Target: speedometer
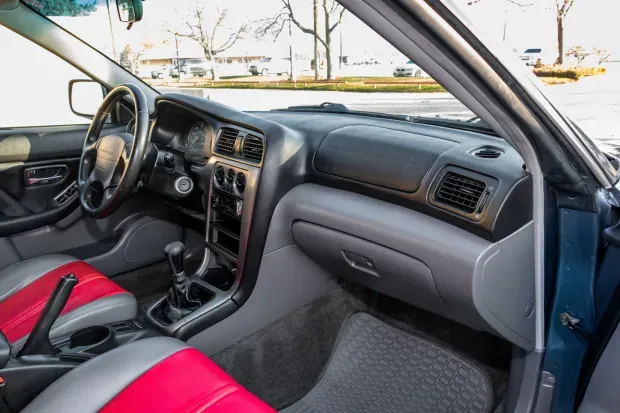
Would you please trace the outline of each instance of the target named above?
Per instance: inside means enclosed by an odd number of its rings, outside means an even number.
[[[188,135],[186,157],[191,158],[202,159],[203,151],[206,141],[207,135],[209,131],[209,126],[202,122],[196,122],[192,127]]]

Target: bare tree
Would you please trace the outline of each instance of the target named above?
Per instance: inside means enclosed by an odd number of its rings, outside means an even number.
[[[149,50],[153,48],[153,43],[148,41],[142,41],[137,48],[134,49],[129,43],[124,47],[119,56],[120,61],[120,65],[135,74],[137,74],[139,70],[139,62],[141,57]]]
[[[576,58],[579,66],[580,66],[584,59],[588,56],[592,54],[592,53],[585,50],[581,45],[576,45],[578,46],[574,46],[567,51],[566,56],[572,56]]]
[[[562,65],[564,62],[564,24],[566,16],[574,4],[575,0],[555,0],[556,4],[556,16],[557,30],[558,52],[558,57],[555,64]]]
[[[608,61],[611,55],[609,50],[608,49],[604,49],[594,48],[594,53],[597,57],[598,63],[599,66]]]
[[[193,3],[190,15],[183,21],[183,30],[178,30],[164,29],[169,33],[192,40],[199,44],[203,51],[205,58],[209,62],[212,79],[214,80],[218,79],[218,74],[216,56],[221,53],[229,49],[249,31],[249,23],[240,23],[234,28],[227,26],[228,8],[220,9],[216,7],[210,7],[208,13],[205,12],[204,6],[198,3]]]
[[[307,27],[299,21],[290,0],[282,0],[283,7],[274,17],[264,20],[262,26],[258,29],[257,34],[260,35],[272,34],[276,40],[289,20],[304,33],[314,36],[315,44],[315,75],[318,79],[318,67],[320,64],[318,57],[318,42],[325,48],[327,67],[327,80],[333,79],[332,48],[332,33],[342,22],[345,10],[336,0],[313,0],[314,19],[312,28]],[[321,13],[323,15],[324,25],[324,33],[320,34],[319,23]]]

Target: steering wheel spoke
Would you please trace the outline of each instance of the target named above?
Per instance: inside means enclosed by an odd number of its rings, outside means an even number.
[[[82,152],[83,156],[96,156],[97,152],[98,140],[90,143],[86,142],[85,144]]]

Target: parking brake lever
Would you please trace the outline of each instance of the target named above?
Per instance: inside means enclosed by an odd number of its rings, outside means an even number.
[[[57,284],[55,289],[45,306],[25,344],[16,357],[31,355],[54,355],[58,352],[52,345],[49,336],[51,328],[65,306],[73,289],[78,282],[74,274],[69,274],[62,277]]]

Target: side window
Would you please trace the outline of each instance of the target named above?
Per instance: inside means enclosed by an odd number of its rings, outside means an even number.
[[[2,26],[0,26],[0,83],[0,128],[13,127],[46,126],[81,124],[89,124],[89,119],[78,116],[71,111],[68,95],[68,85],[70,80],[88,78],[84,74],[54,54]]]

